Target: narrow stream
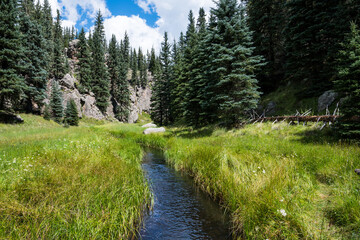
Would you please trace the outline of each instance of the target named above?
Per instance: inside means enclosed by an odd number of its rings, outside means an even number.
[[[185,176],[166,165],[164,157],[162,153],[155,150],[151,150],[146,153],[143,164],[143,168],[147,177],[154,195],[154,207],[144,219],[144,225],[140,232],[140,239],[214,239],[218,240],[225,239],[231,239],[228,223],[228,219],[217,204],[213,202],[210,198],[196,187],[190,177]]]

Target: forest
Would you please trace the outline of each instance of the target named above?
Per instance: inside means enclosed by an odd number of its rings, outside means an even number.
[[[152,218],[161,223],[171,223],[168,228],[190,222],[176,217],[181,212],[191,215],[197,224],[194,231],[209,232],[208,239],[360,239],[360,176],[360,2],[356,0],[217,0],[209,12],[202,8],[188,13],[187,26],[177,39],[171,39],[169,32],[164,31],[160,49],[133,48],[128,31],[121,40],[114,35],[106,39],[103,12],[97,11],[93,28],[64,27],[60,10],[54,18],[49,0],[0,0],[0,239],[165,239],[156,229],[148,236]],[[159,201],[166,200],[170,193],[175,194],[169,206],[176,208],[192,201],[210,212],[203,213],[201,209],[177,210],[175,217],[159,215]],[[181,202],[183,182],[191,186],[192,197]],[[334,98],[321,109],[317,107],[318,99],[327,94]],[[145,135],[145,126],[164,127],[164,132]],[[157,179],[172,192],[155,192],[167,188],[154,185]],[[163,170],[151,178],[149,172],[150,167]],[[178,236],[189,233],[183,229],[165,236]],[[96,119],[82,113],[88,105]],[[206,215],[213,225],[209,227],[201,219]],[[300,123],[299,115],[315,121]],[[268,106],[276,102],[278,110],[270,111]],[[196,239],[203,235],[190,235],[184,239]],[[226,223],[216,222],[222,213]]]

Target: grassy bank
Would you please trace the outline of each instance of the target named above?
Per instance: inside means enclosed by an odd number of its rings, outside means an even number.
[[[143,212],[144,204],[150,199],[150,192],[145,182],[141,166],[142,149],[133,140],[116,138],[107,132],[96,126],[97,122],[91,121],[83,121],[80,127],[72,128],[64,128],[55,123],[46,121],[39,117],[24,115],[25,125],[0,125],[0,239],[108,239],[112,238],[119,239],[127,238],[135,233]]]
[[[263,124],[251,125],[239,130],[227,131],[220,129],[206,128],[195,131],[188,129],[174,128],[164,134],[145,136],[141,134],[141,127],[132,125],[107,125],[102,128],[118,138],[132,139],[140,144],[164,149],[168,160],[175,168],[191,174],[199,185],[214,198],[218,200],[232,215],[234,233],[238,234],[239,238],[256,239],[360,239],[360,177],[354,173],[354,169],[360,167],[360,147],[333,142],[311,127],[291,126],[284,124]]]

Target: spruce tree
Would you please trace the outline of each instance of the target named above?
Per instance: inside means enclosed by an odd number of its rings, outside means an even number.
[[[57,79],[61,79],[64,77],[65,73],[65,57],[63,51],[64,51],[62,31],[60,13],[58,9],[57,12],[57,16],[54,29],[54,60],[52,69],[53,71],[53,76]]]
[[[139,48],[138,53],[138,60],[139,78],[139,86],[143,88],[145,88],[147,84],[147,69],[145,56],[143,54],[141,48]]]
[[[151,52],[149,63],[149,67],[148,68],[150,72],[154,75],[155,74],[156,66],[156,56],[154,47],[152,47]]]
[[[92,90],[95,94],[96,102],[97,107],[104,113],[105,113],[109,103],[108,103],[110,95],[110,84],[107,69],[105,62],[105,38],[103,20],[102,16],[100,11],[99,11],[96,18],[94,34],[93,35],[93,63],[92,67],[93,73],[92,71],[93,79]]]
[[[123,43],[123,47],[122,51],[123,59],[125,63],[127,68],[131,67],[130,66],[130,50],[131,52],[130,43],[129,37],[126,31],[125,33]]]
[[[212,46],[214,57],[212,61],[213,65],[211,72],[215,80],[215,85],[212,86],[212,92],[216,106],[215,112],[217,113],[220,122],[228,126],[233,126],[239,124],[247,117],[247,113],[256,108],[260,95],[255,74],[256,69],[261,66],[262,57],[253,55],[254,48],[252,46],[252,40],[251,33],[247,25],[245,14],[242,5],[238,4],[237,0],[220,0],[217,4],[216,8],[211,10],[216,20],[215,27],[210,31],[213,36]]]
[[[51,117],[50,108],[48,104],[45,104],[44,112],[43,114],[43,118],[46,120],[51,120]]]
[[[23,76],[25,76],[25,80],[27,87],[25,92],[26,96],[25,103],[25,108],[27,112],[32,113],[34,112],[33,105],[36,104],[41,107],[46,96],[46,86],[48,73],[46,72],[48,57],[45,47],[46,41],[43,35],[43,30],[41,25],[35,20],[35,8],[32,1],[27,0],[23,0],[21,4],[20,25],[20,29],[23,34],[22,42],[25,50],[24,53],[24,67]]]
[[[133,51],[131,55],[131,62],[130,66],[132,71],[131,79],[130,81],[131,85],[135,88],[139,85],[138,72],[138,61],[137,56],[136,49],[133,49]]]
[[[54,33],[53,18],[51,12],[51,7],[48,1],[49,0],[44,0],[44,3],[42,9],[42,15],[41,21],[43,32],[44,37],[46,42],[44,47],[47,53],[47,59],[48,57],[47,63],[47,67],[46,69],[49,77],[51,74],[51,69],[53,65],[54,57]]]
[[[171,101],[170,75],[171,73],[171,45],[169,44],[167,31],[164,35],[164,41],[162,42],[162,46],[160,54],[161,72],[156,80],[153,88],[152,105],[151,117],[155,123],[162,125],[167,125],[170,123]]]
[[[336,90],[340,93],[344,100],[341,106],[341,112],[342,116],[337,125],[337,130],[342,138],[352,138],[360,140],[360,122],[354,118],[360,118],[360,31],[356,25],[353,22],[351,26],[351,31],[346,38],[345,42],[342,45],[342,49],[340,52],[340,62],[339,60],[340,69],[338,79],[334,82]]]
[[[79,79],[78,79],[80,83],[80,88],[82,92],[87,92],[91,91],[92,78],[91,61],[92,63],[90,50],[87,42],[86,39],[85,33],[83,28],[82,28],[79,35],[78,52],[78,60],[79,60],[77,64],[78,66]]]
[[[22,58],[23,49],[19,27],[19,14],[16,0],[5,0],[0,2],[0,110],[13,110],[22,98],[26,86],[24,82],[24,79],[21,75],[23,63]]]
[[[74,100],[72,98],[71,100],[67,102],[66,110],[65,111],[64,122],[66,125],[73,126],[78,126],[79,122],[79,119],[77,107]]]
[[[284,68],[285,64],[285,38],[284,33],[288,18],[285,3],[286,5],[286,0],[248,0],[247,8],[249,17],[248,20],[250,29],[253,33],[254,45],[256,47],[254,51],[255,54],[264,56],[267,63],[257,75],[262,90],[267,93],[276,89],[284,78],[285,70]]]
[[[61,123],[63,116],[63,105],[62,100],[63,102],[62,95],[62,94],[58,84],[56,80],[54,80],[52,84],[52,91],[50,99],[50,106],[53,120],[58,123]]]

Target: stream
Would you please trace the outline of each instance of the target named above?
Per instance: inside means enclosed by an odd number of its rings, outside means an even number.
[[[196,186],[191,178],[174,170],[166,164],[165,159],[162,152],[151,149],[145,153],[142,167],[150,184],[154,197],[154,205],[152,210],[145,216],[143,226],[140,232],[139,239],[215,239],[219,240],[224,239],[231,239],[231,234],[229,229],[228,218],[223,212],[220,207]]]

